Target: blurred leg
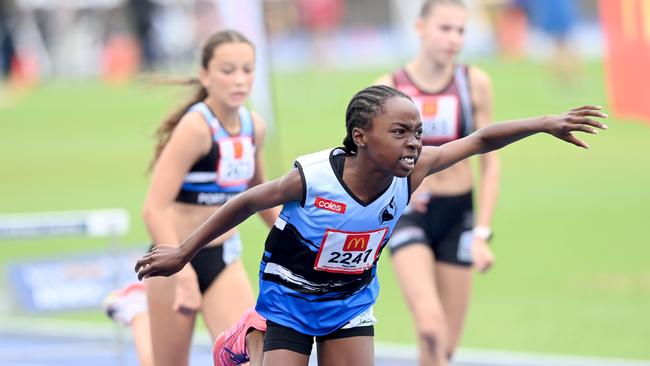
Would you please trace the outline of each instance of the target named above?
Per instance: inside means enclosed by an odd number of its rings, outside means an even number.
[[[278,349],[276,350],[268,351],[264,352],[263,366],[307,366],[309,362],[309,356],[300,353],[282,349]]]
[[[319,366],[334,366],[343,365],[370,366],[374,365],[374,337],[370,336],[358,336],[328,340],[317,343],[318,355],[318,362]]]
[[[135,282],[123,288],[113,291],[107,296],[102,305],[107,315],[115,322],[121,325],[128,326],[131,330],[133,337],[136,352],[140,365],[145,366],[154,366],[153,353],[151,344],[150,327],[146,292],[144,284],[140,282]]]
[[[246,310],[255,304],[255,300],[251,286],[241,260],[237,260],[231,264],[226,266],[216,279],[205,292],[203,296],[203,305],[202,310],[205,322],[213,338],[213,339],[236,323]]]
[[[133,318],[131,325],[131,330],[133,337],[136,352],[140,366],[154,366],[153,352],[152,348],[150,330],[149,317],[148,313],[141,313]]]
[[[438,261],[435,265],[435,274],[440,301],[446,321],[447,327],[447,352],[448,358],[451,358],[459,342],[460,337],[462,333],[463,326],[469,303],[472,283],[472,271],[471,267],[461,266]]]
[[[224,268],[217,278],[207,290],[203,298],[203,314],[205,322],[214,340],[221,333],[237,323],[244,312],[255,304],[255,300],[251,286],[241,260],[237,260]],[[251,360],[251,365],[261,365],[263,354],[263,333],[255,331],[246,336],[248,354]]]
[[[444,312],[436,288],[436,284],[433,252],[427,245],[418,243],[409,245],[398,249],[392,254],[392,261],[399,284],[412,314],[418,338],[419,356],[419,364],[423,366],[438,365],[447,365],[447,327]]]
[[[195,321],[195,313],[173,311],[173,306],[175,298],[175,278],[156,277],[145,280],[149,308],[150,326],[155,366],[183,366],[188,365],[192,334]]]
[[[250,366],[261,366],[263,363],[264,353],[263,349],[264,337],[264,333],[257,330],[255,330],[246,335],[246,347],[248,351],[250,360]]]

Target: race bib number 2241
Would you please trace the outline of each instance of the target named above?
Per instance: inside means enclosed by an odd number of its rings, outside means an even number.
[[[315,262],[314,269],[328,272],[350,274],[359,274],[371,267],[375,261],[384,238],[388,230],[386,227],[378,230],[365,232],[347,232],[328,229],[325,234],[318,254]]]

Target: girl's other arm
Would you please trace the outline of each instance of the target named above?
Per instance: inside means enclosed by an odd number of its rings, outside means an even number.
[[[540,132],[544,132],[580,147],[588,148],[588,144],[572,135],[577,131],[596,134],[598,129],[607,129],[606,125],[591,118],[594,117],[607,118],[607,115],[601,112],[601,107],[595,106],[585,106],[572,109],[563,115],[554,115],[494,124],[478,130],[470,135],[443,145],[439,147],[424,147],[412,175],[411,180],[414,188],[418,186],[425,176],[443,170],[452,165],[473,155],[493,151]]]

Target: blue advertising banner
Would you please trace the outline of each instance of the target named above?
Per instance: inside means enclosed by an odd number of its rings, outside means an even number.
[[[139,250],[129,253],[121,253],[114,255],[107,253],[91,256],[10,264],[8,268],[10,285],[15,293],[17,302],[21,310],[35,313],[42,312],[64,311],[86,309],[99,307],[106,296],[113,290],[138,280],[133,269],[135,261],[143,254]]]

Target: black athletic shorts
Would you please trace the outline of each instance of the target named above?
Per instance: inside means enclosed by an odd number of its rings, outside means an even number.
[[[315,337],[316,342],[323,342],[329,340],[360,336],[374,336],[374,326],[361,326],[337,330],[329,334],[322,336],[313,336],[301,333],[295,330],[267,320],[267,329],[264,338],[264,352],[268,351],[281,349],[288,350],[310,356]]]
[[[208,246],[203,248],[194,256],[190,262],[196,274],[200,291],[204,293],[216,279],[223,270],[231,263],[240,258],[242,245],[238,234],[234,234],[232,237],[225,241],[222,245]]]
[[[470,266],[472,262],[471,252],[472,234],[474,223],[472,192],[457,196],[431,197],[425,213],[411,212],[402,215],[395,227],[388,245],[392,254],[404,247],[418,243],[425,243],[431,248],[437,261],[445,262],[462,266]]]

